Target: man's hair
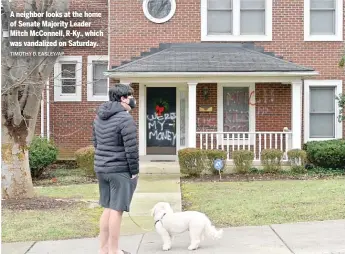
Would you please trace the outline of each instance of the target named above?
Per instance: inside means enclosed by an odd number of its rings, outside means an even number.
[[[116,101],[120,102],[122,96],[126,98],[129,96],[133,95],[134,91],[133,88],[128,85],[122,84],[116,84],[115,86],[109,89],[109,100],[112,101]]]

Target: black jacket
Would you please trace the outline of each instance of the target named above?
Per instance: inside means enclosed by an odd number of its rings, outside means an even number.
[[[93,142],[95,149],[94,170],[98,173],[111,173],[128,172],[132,175],[139,174],[139,161],[137,141],[137,127],[131,114],[127,112],[125,108],[118,102],[109,101],[104,103],[99,107],[96,118],[93,123]]]

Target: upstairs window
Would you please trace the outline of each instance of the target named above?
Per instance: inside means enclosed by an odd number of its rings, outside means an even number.
[[[305,41],[342,41],[343,33],[342,31],[343,27],[343,0],[305,0],[304,6],[305,18],[304,28],[305,32]]]
[[[201,35],[203,41],[272,41],[272,0],[201,0]]]

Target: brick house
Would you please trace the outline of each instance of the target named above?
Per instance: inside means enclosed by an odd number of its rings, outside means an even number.
[[[345,134],[344,124],[337,122],[338,108],[335,97],[345,91],[343,84],[345,80],[344,69],[337,67],[344,49],[344,7],[343,0],[318,1],[314,0],[281,1],[273,0],[192,0],[180,1],[170,0],[162,1],[146,0],[142,1],[122,0],[109,2],[109,28],[108,47],[98,52],[70,52],[71,58],[83,55],[82,82],[93,81],[89,76],[93,73],[86,63],[92,61],[91,55],[107,55],[108,71],[104,73],[111,83],[118,82],[131,84],[135,90],[138,107],[133,114],[138,125],[139,149],[141,158],[150,160],[175,159],[178,149],[186,147],[217,148],[229,151],[227,158],[231,159],[231,151],[238,149],[252,149],[258,161],[261,149],[274,148],[286,151],[292,148],[300,148],[306,141],[343,138]],[[55,90],[51,96],[50,124],[53,138],[60,148],[63,157],[71,157],[76,149],[90,144],[91,126],[95,107],[107,99],[105,90],[102,96],[93,96],[92,87],[83,85],[78,94],[67,102],[59,100]]]
[[[59,148],[60,158],[65,159],[69,159],[74,157],[74,152],[78,149],[90,145],[91,129],[91,124],[94,118],[95,110],[102,100],[107,100],[107,92],[108,82],[102,73],[108,69],[108,0],[96,0],[82,1],[71,0],[69,9],[72,11],[101,13],[103,17],[92,19],[92,30],[101,30],[105,34],[97,38],[93,37],[92,40],[98,42],[99,46],[95,48],[89,47],[66,47],[64,50],[64,55],[58,59],[54,66],[54,72],[44,93],[41,105],[40,115],[36,127],[36,133],[49,138],[54,141]],[[63,86],[63,82],[66,82],[66,86]]]

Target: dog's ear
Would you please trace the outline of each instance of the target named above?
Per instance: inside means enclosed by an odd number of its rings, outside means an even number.
[[[164,210],[167,212],[173,212],[173,211],[169,203],[164,203]]]

